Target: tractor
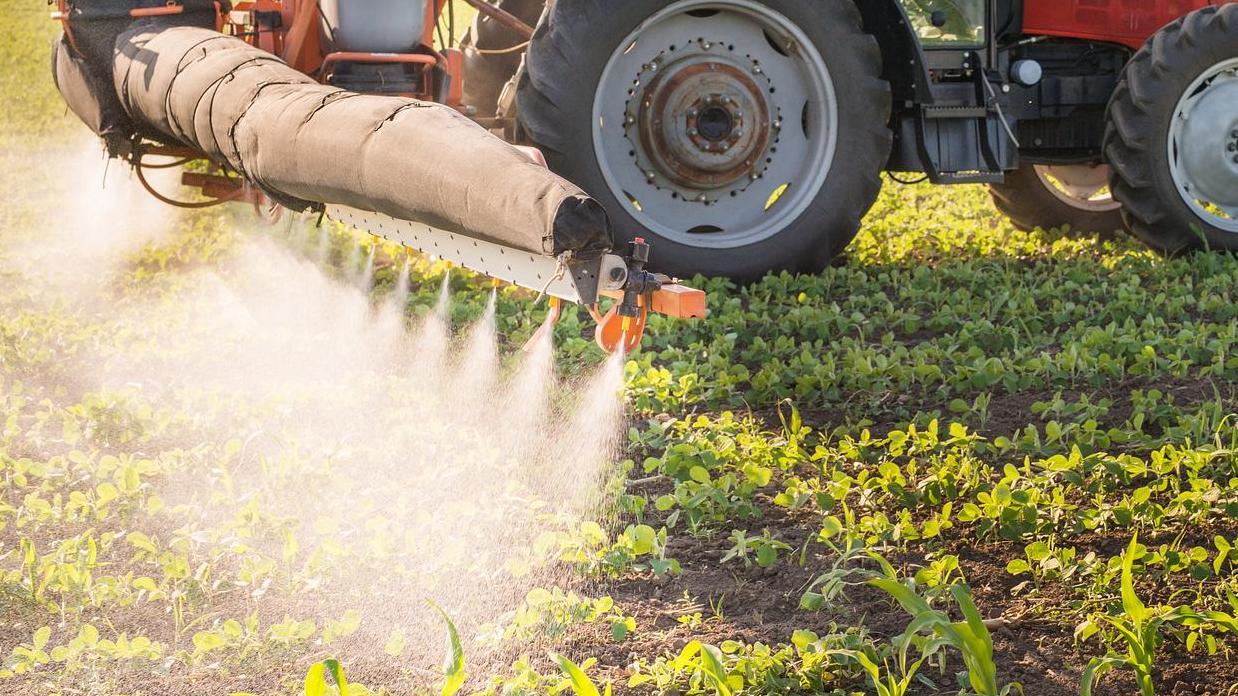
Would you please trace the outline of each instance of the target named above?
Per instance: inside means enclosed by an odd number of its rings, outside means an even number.
[[[1169,255],[1198,248],[1238,251],[1238,5],[1198,0],[557,0],[538,23],[508,102],[477,101],[477,107],[517,119],[516,135],[541,149],[553,170],[578,183],[607,207],[620,237],[639,235],[656,239],[658,265],[674,272],[753,278],[770,271],[818,272],[851,242],[880,189],[883,170],[892,180],[989,185],[995,206],[1021,229],[1062,227],[1099,234],[1127,230],[1158,251]],[[541,11],[540,2],[505,0],[528,18]],[[497,47],[481,20],[473,47]],[[504,59],[476,54],[471,61],[499,63]]]
[[[127,3],[57,0],[68,43],[107,64],[112,45],[79,37],[110,22],[122,25],[153,17],[213,28],[275,54],[293,68],[325,84],[361,93],[406,95],[448,106],[492,133],[521,147],[597,201],[608,215],[616,246],[646,238],[653,247],[650,269],[675,276],[708,275],[751,280],[773,271],[817,273],[851,243],[884,181],[989,185],[996,207],[1022,229],[1063,227],[1103,235],[1125,230],[1167,256],[1199,249],[1238,251],[1238,4],[1204,0],[643,0],[466,0],[478,13],[461,41],[456,43],[456,4],[445,0],[137,0]],[[190,183],[226,188],[236,184],[198,175]],[[136,148],[114,141],[113,151],[131,156]],[[165,140],[163,153],[191,156]]]

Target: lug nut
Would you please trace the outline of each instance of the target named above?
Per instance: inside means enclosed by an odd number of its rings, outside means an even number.
[[[694,138],[698,136],[699,132],[697,128],[689,128],[687,132],[689,136]]]
[[[656,172],[653,170],[648,170],[644,173],[647,181],[653,182],[656,178]]]
[[[691,119],[699,117],[699,112],[697,108],[693,107],[687,111],[687,117]]]
[[[704,41],[701,45],[703,50],[707,51],[711,50],[713,45],[712,43],[708,41]]]
[[[697,202],[705,203],[707,201],[707,197],[706,194],[702,193],[696,198]]]

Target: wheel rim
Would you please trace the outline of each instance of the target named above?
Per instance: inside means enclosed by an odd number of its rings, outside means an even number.
[[[1168,140],[1170,169],[1173,180],[1184,200],[1201,219],[1226,232],[1238,234],[1238,113],[1232,106],[1238,102],[1238,58],[1223,61],[1206,71],[1192,83],[1178,103],[1171,121]]]
[[[1109,188],[1110,168],[1105,165],[1034,165],[1034,169],[1042,184],[1058,199],[1070,207],[1083,211],[1100,213],[1116,211],[1122,205],[1114,199]]]
[[[753,0],[680,0],[659,11],[624,39],[606,64],[594,102],[592,143],[610,191],[645,229],[663,238],[695,247],[725,249],[757,243],[777,234],[810,207],[829,174],[837,143],[838,108],[833,83],[822,55],[801,29],[783,15]]]

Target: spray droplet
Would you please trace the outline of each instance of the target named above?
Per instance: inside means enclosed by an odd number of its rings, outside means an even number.
[[[440,320],[449,325],[450,324],[451,300],[450,275],[450,271],[446,271],[444,274],[438,303],[435,310]]]
[[[410,278],[411,258],[406,256],[392,297],[393,303],[402,313],[407,305],[410,290]]]
[[[345,268],[345,273],[354,279],[358,277],[354,275],[360,271],[361,259],[361,238],[356,235],[352,235],[352,243]]]
[[[319,235],[317,248],[315,254],[315,261],[320,266],[325,265],[329,257],[330,249],[330,243],[329,234],[326,226],[319,227]]]
[[[376,246],[371,246],[369,252],[365,266],[359,284],[360,289],[364,294],[368,295],[373,288],[374,278],[374,268],[375,262]]]

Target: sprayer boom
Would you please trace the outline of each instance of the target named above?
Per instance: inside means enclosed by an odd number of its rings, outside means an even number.
[[[648,311],[659,308],[681,317],[705,316],[704,297],[645,270],[649,246],[634,241],[625,257],[614,254],[611,224],[601,204],[579,187],[548,170],[540,154],[507,143],[465,115],[452,95],[453,53],[434,51],[428,31],[424,50],[408,54],[331,52],[311,69],[295,58],[306,52],[289,45],[277,56],[277,45],[259,40],[261,32],[242,31],[209,0],[183,0],[152,9],[142,0],[74,0],[72,13],[59,1],[66,32],[54,51],[56,82],[71,109],[105,140],[112,155],[129,160],[145,184],[142,168],[173,166],[195,160],[210,162],[212,174],[188,173],[182,183],[198,186],[210,201],[178,201],[150,189],[159,199],[191,207],[244,199],[263,210],[269,200],[292,209],[318,211],[403,245],[561,300],[587,306],[597,315],[599,297],[618,295],[614,311],[600,318],[599,343],[608,350],[631,350],[639,343]],[[406,96],[353,91],[331,80],[340,61],[382,66],[396,60],[423,89]],[[317,23],[315,12],[290,17],[289,44]],[[178,156],[172,164],[147,164],[144,155]]]
[[[684,319],[706,317],[705,293],[643,269],[649,254],[648,245],[634,254],[631,248],[626,258],[613,253],[585,261],[566,253],[557,258],[525,251],[383,214],[330,204],[325,211],[329,217],[387,240],[511,284],[536,291],[556,301],[550,324],[559,319],[559,301],[586,306],[598,322],[596,337],[598,343],[606,352],[633,351],[639,346],[649,312]],[[596,307],[602,297],[614,300],[614,307],[604,315]],[[639,240],[632,245],[639,249],[644,242]]]

